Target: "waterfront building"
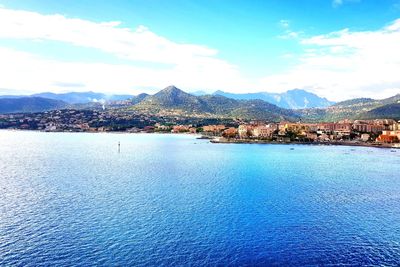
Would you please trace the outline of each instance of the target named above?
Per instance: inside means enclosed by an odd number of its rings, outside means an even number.
[[[174,127],[173,125],[172,132],[175,133],[185,132],[189,131],[189,128],[191,127],[184,125],[175,125]]]
[[[366,133],[363,134],[362,133],[360,139],[364,142],[365,142],[369,141],[370,137],[370,135]]]
[[[344,122],[341,122],[334,124],[334,132],[335,134],[344,135],[350,135],[352,128],[352,127],[351,123],[347,121],[342,121]]]
[[[254,136],[256,138],[268,138],[272,137],[273,134],[276,129],[277,128],[269,125],[258,125],[254,127],[253,126],[252,132],[252,136]]]
[[[400,130],[392,131],[386,130],[384,131],[383,131],[381,135],[380,134],[376,140],[376,141],[386,143],[396,143],[400,141]]]
[[[229,138],[233,138],[237,136],[238,132],[236,128],[232,127],[229,128],[225,130],[224,129],[223,136]]]
[[[333,123],[319,123],[317,126],[319,132],[322,133],[330,133],[334,131],[335,129],[335,124]]]
[[[247,138],[252,136],[252,131],[254,126],[250,125],[239,125],[238,129],[238,133],[240,138]]]
[[[383,131],[384,129],[384,125],[379,123],[380,122],[361,120],[357,120],[353,123],[352,128],[353,130],[358,132],[371,133],[378,133]]]
[[[203,131],[206,132],[213,132],[215,133],[220,132],[226,129],[226,126],[224,125],[206,125],[208,126],[203,126]]]

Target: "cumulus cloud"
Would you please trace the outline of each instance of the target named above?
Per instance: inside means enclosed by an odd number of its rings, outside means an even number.
[[[133,30],[121,27],[121,22],[108,22],[98,23],[85,20],[68,18],[62,15],[44,15],[34,12],[15,10],[0,8],[0,38],[31,40],[47,40],[64,42],[77,46],[92,48],[124,58],[139,61],[154,62],[172,64],[179,64],[199,59],[208,58],[216,55],[217,51],[201,45],[183,44],[179,44],[171,41],[152,32],[144,26],[140,26]]]
[[[102,92],[139,93],[143,92],[143,88],[156,88],[160,89],[172,83],[184,89],[215,88],[222,88],[226,90],[240,90],[240,88],[244,88],[246,83],[240,78],[240,74],[237,69],[226,68],[225,66],[221,66],[217,60],[214,65],[210,62],[203,63],[207,68],[197,65],[178,65],[172,68],[164,69],[156,69],[149,67],[140,67],[132,65],[121,65],[102,63],[94,63],[63,61],[46,59],[36,55],[7,48],[0,47],[0,74],[0,84],[2,88],[6,88],[18,90],[29,90],[37,92],[48,91],[58,92],[71,91],[85,91],[89,90]],[[69,87],[65,85],[74,85]],[[83,85],[78,87],[75,85]]]
[[[322,35],[314,36],[300,40],[305,49],[303,54],[298,57],[299,64],[287,71],[278,75],[274,75],[263,78],[260,83],[267,88],[273,88],[277,90],[282,90],[294,88],[305,88],[332,99],[339,100],[356,97],[370,97],[381,98],[400,93],[400,76],[398,72],[400,68],[400,55],[399,51],[400,37],[400,19],[377,31],[353,31],[346,29]]]
[[[238,67],[217,57],[218,51],[205,46],[194,44],[181,44],[160,36],[143,26],[139,26],[134,30],[122,27],[122,23],[117,21],[99,23],[81,19],[69,18],[59,14],[51,15],[45,15],[34,12],[0,8],[0,39],[16,39],[32,41],[56,41],[66,43],[74,46],[95,49],[130,61],[128,65],[94,64],[78,62],[66,62],[50,60],[31,54],[4,48],[0,49],[1,57],[0,68],[2,72],[0,79],[0,87],[23,89],[34,87],[38,90],[56,90],[63,86],[58,85],[74,83],[87,85],[81,90],[130,90],[133,86],[160,87],[173,83],[192,88],[222,88],[226,89],[229,84],[234,89],[244,85],[239,72]],[[139,67],[138,62],[145,62],[163,64],[163,69],[154,69],[143,67]]]

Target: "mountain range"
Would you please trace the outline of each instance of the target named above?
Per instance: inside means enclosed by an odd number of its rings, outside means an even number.
[[[60,100],[66,102],[70,104],[81,104],[93,102],[106,101],[116,101],[129,99],[133,97],[133,95],[107,95],[102,93],[88,92],[76,92],[57,94],[48,92],[46,93],[41,93],[32,95],[32,96],[37,97],[42,97],[56,100]]]
[[[231,93],[218,90],[211,94],[214,95],[218,95],[237,100],[257,100],[255,99],[263,100],[282,108],[293,109],[311,108],[318,107],[324,108],[334,104],[335,103],[317,95],[301,89],[294,89],[283,93],[274,93],[264,92],[240,94]],[[88,91],[90,92],[84,92],[54,93],[48,92],[29,95],[31,97],[40,97],[57,100],[60,100],[70,104],[85,104],[93,102],[102,102],[117,101],[137,98],[137,96],[131,95],[118,95],[98,93]],[[203,96],[208,94],[203,91],[190,92],[191,95],[198,96]],[[9,95],[0,96],[0,98],[15,98],[28,97],[25,95],[15,96]],[[143,96],[148,94],[140,94],[139,99]]]
[[[203,115],[210,115],[222,117],[252,119],[265,119],[274,121],[283,120],[294,120],[300,117],[292,110],[282,108],[262,100],[257,99],[253,100],[238,100],[219,95],[209,95],[195,96],[185,92],[172,85],[155,94],[147,96],[139,103],[131,108],[140,112],[154,113],[165,112],[196,116]]]
[[[210,95],[199,94],[195,95],[185,92],[173,86],[169,86],[153,95],[141,94],[136,96],[126,95],[120,95],[108,96],[104,94],[91,92],[59,94],[47,93],[38,94],[27,97],[23,96],[14,97],[10,96],[0,96],[0,113],[35,112],[69,107],[82,109],[101,108],[103,104],[108,108],[133,110],[139,112],[161,115],[201,116],[227,118],[233,118],[274,121],[288,120],[295,121],[299,120],[306,121],[335,121],[343,119],[364,119],[387,118],[400,119],[400,94],[381,100],[366,98],[355,99],[334,103],[303,90],[294,89],[280,95],[280,102],[295,108],[285,108],[261,99],[261,95],[267,98],[267,93],[239,94],[226,93],[218,91]],[[324,107],[310,108],[310,104]],[[308,108],[299,108],[304,105]]]
[[[335,121],[347,118],[354,119],[368,119],[385,118],[400,119],[400,94],[384,99],[378,100],[368,98],[360,98],[343,101],[323,109],[319,108],[311,109],[303,109],[298,111],[301,117],[303,117],[311,121]]]
[[[56,109],[66,108],[69,104],[63,101],[45,98],[39,97],[24,97],[10,98],[6,97],[4,98],[0,98],[0,114],[11,113],[24,113],[39,112]]]
[[[133,95],[111,95],[100,93],[93,92],[89,91],[90,92],[80,92],[58,93],[60,94],[55,93],[47,92],[29,95],[30,96],[23,95],[19,95],[15,96],[11,95],[6,95],[0,96],[0,99],[9,98],[19,98],[34,97],[38,97],[62,101],[71,104],[83,104],[95,102],[117,101],[130,99],[134,97]]]
[[[212,94],[217,95],[221,95],[230,98],[240,100],[245,100],[260,99],[283,108],[292,109],[317,108],[322,108],[330,106],[335,103],[317,95],[301,89],[294,89],[283,93],[273,93],[263,92],[253,93],[237,94],[220,91],[217,91]]]

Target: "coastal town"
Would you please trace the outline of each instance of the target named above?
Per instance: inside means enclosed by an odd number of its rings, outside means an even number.
[[[373,120],[344,120],[336,122],[308,123],[297,122],[263,123],[252,123],[239,125],[238,128],[231,128],[223,130],[221,137],[213,141],[224,143],[236,142],[240,143],[244,141],[247,142],[264,143],[262,142],[295,143],[339,144],[348,145],[367,145],[400,148],[400,121],[396,121],[392,119],[377,119]]]
[[[283,121],[279,122],[252,121],[211,119],[199,118],[187,118],[180,116],[173,117],[169,116],[164,117],[128,112],[122,112],[95,110],[56,110],[37,113],[0,114],[0,129],[29,130],[35,130],[49,132],[108,132],[155,133],[182,133],[201,134],[202,138],[206,138],[215,143],[310,143],[337,144],[370,145],[400,147],[400,122],[392,119],[358,120],[343,120],[335,122],[328,122],[312,123]]]

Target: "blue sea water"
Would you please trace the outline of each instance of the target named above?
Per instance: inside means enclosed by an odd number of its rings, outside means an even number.
[[[395,266],[400,264],[400,150],[336,146],[216,144],[187,135],[54,133],[0,131],[0,266],[131,266],[278,265],[378,265]],[[117,151],[121,141],[121,152]]]

